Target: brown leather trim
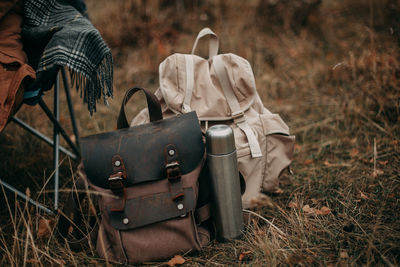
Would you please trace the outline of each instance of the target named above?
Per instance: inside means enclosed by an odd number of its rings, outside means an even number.
[[[114,212],[108,209],[108,216],[111,224],[115,229],[124,230],[132,229],[173,218],[184,216],[189,212],[195,210],[196,198],[193,188],[184,188],[184,197],[178,201],[174,201],[170,192],[166,192],[162,193],[129,199],[126,201],[125,208],[122,212]]]
[[[166,176],[169,182],[169,186],[171,194],[172,199],[175,200],[184,196],[184,192],[182,186],[182,182],[181,177],[182,175],[180,166],[179,161],[179,157],[178,152],[174,144],[169,144],[165,147],[164,152],[165,160]]]

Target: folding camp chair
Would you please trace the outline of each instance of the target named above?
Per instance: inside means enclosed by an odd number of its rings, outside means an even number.
[[[57,74],[56,80],[54,86],[54,107],[53,112],[50,110],[42,98],[40,98],[38,104],[53,124],[53,136],[52,140],[20,119],[15,116],[12,116],[8,119],[53,147],[53,157],[54,179],[54,211],[48,208],[44,205],[32,199],[11,185],[0,179],[0,183],[5,188],[14,192],[20,197],[24,199],[28,202],[36,206],[47,213],[53,215],[57,212],[59,199],[59,153],[60,151],[67,155],[74,160],[78,160],[80,155],[79,148],[79,139],[78,130],[76,124],[75,117],[71,100],[70,90],[65,69],[61,68],[60,70],[65,90],[66,98],[67,102],[74,135],[76,141],[72,142],[64,129],[60,124],[59,119],[59,93],[60,89],[59,82],[59,74]],[[60,134],[65,140],[72,150],[72,151],[69,150],[60,145]]]

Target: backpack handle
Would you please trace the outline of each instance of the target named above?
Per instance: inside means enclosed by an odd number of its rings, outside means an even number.
[[[200,39],[206,36],[210,36],[211,37],[209,40],[209,58],[211,58],[216,55],[218,54],[219,43],[217,35],[210,29],[208,28],[203,28],[199,33],[194,43],[191,54],[195,54],[195,50],[196,50],[198,43]]]
[[[151,122],[163,119],[162,112],[160,104],[158,100],[153,93],[150,92],[145,89],[139,87],[136,87],[129,89],[126,93],[123,99],[120,111],[117,122],[117,129],[128,128],[129,126],[127,120],[125,111],[125,107],[127,103],[134,94],[139,91],[143,91],[146,97],[147,103],[150,119]]]

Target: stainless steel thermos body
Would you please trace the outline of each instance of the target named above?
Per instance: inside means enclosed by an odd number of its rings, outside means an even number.
[[[237,158],[233,131],[228,125],[216,125],[209,128],[206,133],[207,155],[207,159],[213,194],[213,213],[216,225],[218,238],[222,240],[231,240],[239,237],[243,229],[243,219],[239,173],[237,165]]]

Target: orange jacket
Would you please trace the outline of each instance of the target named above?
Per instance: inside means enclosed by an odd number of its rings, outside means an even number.
[[[23,7],[22,4],[22,0],[1,0],[0,3],[0,132],[4,129],[9,117],[15,112],[22,102],[25,83],[35,78],[35,72],[27,63],[27,57],[23,49],[21,38],[21,27]]]

